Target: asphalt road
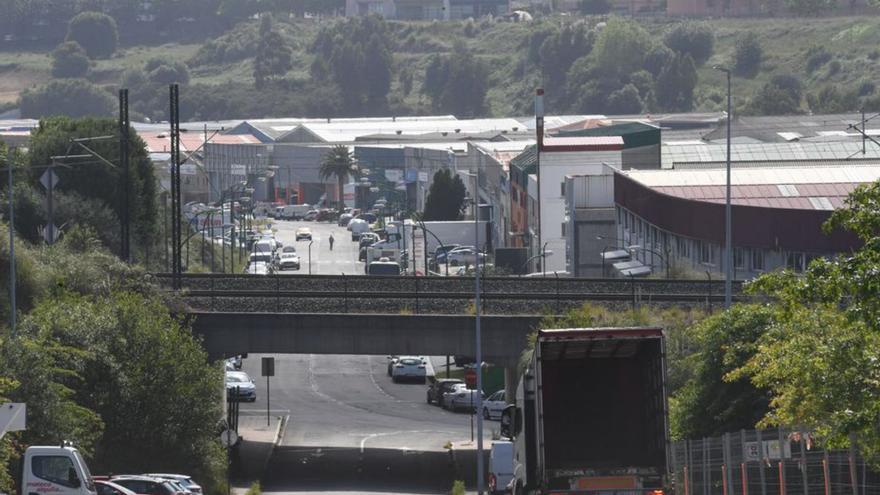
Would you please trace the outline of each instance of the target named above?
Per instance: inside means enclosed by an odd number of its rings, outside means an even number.
[[[263,489],[270,493],[447,493],[455,479],[465,479],[471,486],[475,477],[475,458],[452,457],[444,447],[450,441],[464,441],[470,438],[470,415],[445,411],[435,406],[426,404],[426,384],[394,384],[387,375],[387,359],[383,356],[298,355],[276,355],[276,377],[271,379],[271,414],[290,416],[282,440],[271,461]],[[242,405],[242,414],[266,414],[266,381],[260,375],[260,355],[252,355],[244,361],[243,368],[257,381],[258,401],[252,404]],[[491,446],[492,429],[498,430],[498,422],[485,422],[485,446]]]
[[[311,258],[311,273],[329,275],[364,275],[363,263],[358,262],[358,244],[351,241],[351,233],[344,227],[338,227],[336,223],[297,221],[273,220],[272,228],[276,230],[276,238],[286,246],[291,245],[295,246],[301,260],[301,267],[299,271],[284,271],[279,273],[291,273],[308,274],[310,265],[309,256],[309,241],[295,241],[295,233],[298,227],[307,227],[312,231]],[[335,242],[331,252],[328,239],[332,233]]]

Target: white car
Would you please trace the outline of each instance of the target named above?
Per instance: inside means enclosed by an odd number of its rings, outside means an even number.
[[[396,383],[407,379],[419,381],[421,383],[425,383],[427,377],[426,370],[426,364],[421,358],[414,356],[401,356],[392,368],[392,381]]]
[[[234,400],[252,402],[256,401],[256,389],[254,381],[245,372],[239,371],[227,371],[225,380],[226,384],[227,395]]]
[[[271,264],[269,262],[261,261],[256,261],[249,264],[246,269],[246,274],[259,275],[271,275],[274,271]]]
[[[296,230],[296,241],[305,240],[312,241],[312,233],[308,227],[301,227]]]
[[[450,266],[456,266],[468,264],[469,265],[475,265],[477,257],[478,255],[481,263],[483,263],[486,257],[485,253],[479,253],[473,248],[466,247],[464,248],[458,248],[449,252],[447,255],[448,262]]]
[[[488,420],[491,419],[500,419],[504,408],[507,407],[507,403],[505,399],[505,390],[499,390],[491,395],[483,401],[483,417]]]
[[[354,219],[349,222],[348,229],[352,234],[352,241],[358,241],[361,234],[365,233],[370,231],[370,225],[365,220],[359,219]]]
[[[294,252],[282,252],[279,258],[276,263],[279,270],[284,270],[288,269],[299,270],[300,268],[300,259],[298,255]]]
[[[489,490],[491,494],[508,492],[507,488],[513,479],[514,475],[514,450],[512,442],[506,441],[494,441],[491,447],[489,463]]]
[[[143,476],[149,476],[162,479],[168,479],[176,481],[193,494],[201,494],[203,491],[201,486],[198,485],[189,475],[160,473],[158,474],[146,474]]]
[[[457,384],[453,390],[444,394],[443,399],[443,407],[452,411],[465,410],[473,411],[477,404],[478,398],[476,390],[469,390],[465,384]]]

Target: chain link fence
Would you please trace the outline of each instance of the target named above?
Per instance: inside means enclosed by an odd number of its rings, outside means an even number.
[[[672,465],[677,495],[880,495],[880,474],[868,467],[855,448],[843,450],[825,450],[814,445],[810,435],[778,429],[742,431],[718,437],[675,442],[672,446]]]

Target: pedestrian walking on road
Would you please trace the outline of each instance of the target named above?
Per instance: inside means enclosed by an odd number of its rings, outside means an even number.
[[[333,249],[334,239],[332,235],[332,233],[329,237],[328,242],[329,240],[329,247],[332,252]]]

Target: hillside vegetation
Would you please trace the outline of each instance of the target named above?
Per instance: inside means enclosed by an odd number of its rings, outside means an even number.
[[[669,19],[633,20],[567,16],[543,18],[529,24],[488,21],[414,23],[336,19],[282,19],[240,22],[222,35],[200,43],[123,46],[110,58],[93,60],[85,79],[109,92],[75,99],[91,102],[88,108],[77,107],[77,101],[39,104],[41,85],[52,81],[53,56],[44,52],[0,51],[0,109],[15,106],[21,95],[24,116],[43,117],[47,107],[73,115],[113,113],[112,92],[121,85],[129,88],[137,118],[167,119],[167,82],[182,82],[182,119],[250,118],[276,116],[350,116],[452,113],[461,116],[498,116],[531,114],[534,88],[547,88],[549,113],[643,113],[669,111],[722,111],[725,93],[724,74],[711,69],[717,64],[738,69],[733,83],[736,106],[745,113],[764,114],[880,110],[874,82],[880,69],[880,18],[854,17],[802,19],[723,19],[694,22]],[[68,82],[51,88],[57,96],[69,90],[80,96],[86,88]],[[260,81],[255,80],[258,53],[262,57]],[[747,68],[743,53],[759,57]],[[679,30],[679,43],[670,40],[673,30]]]

